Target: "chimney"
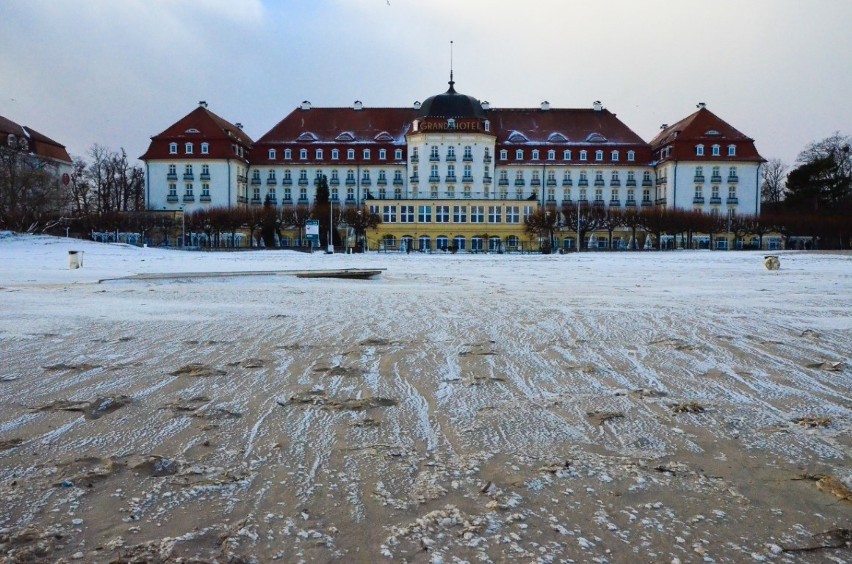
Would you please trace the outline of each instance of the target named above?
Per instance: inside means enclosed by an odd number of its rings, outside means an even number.
[[[419,110],[421,107],[421,102],[419,101],[415,101],[413,105],[413,107],[415,110]]]
[[[238,122],[234,124],[237,125],[235,126],[241,130],[243,129],[243,124]]]
[[[208,106],[207,102],[203,100],[202,100],[198,102],[199,106],[202,107],[207,108]]]
[[[549,101],[543,101],[540,107],[542,111],[546,111],[550,110],[550,105]]]
[[[303,110],[310,110],[311,108],[311,104],[309,101],[305,100],[301,102],[300,109]]]
[[[599,101],[595,101],[593,104],[594,111],[598,111],[596,112],[602,111],[602,103]]]
[[[363,104],[360,100],[356,100],[353,104],[353,109],[357,111],[359,111],[363,109]]]
[[[699,109],[705,109],[706,107],[706,103],[704,102],[699,102],[696,107]]]
[[[491,109],[490,104],[490,102],[486,101],[481,102],[481,104],[483,110],[487,111]]]

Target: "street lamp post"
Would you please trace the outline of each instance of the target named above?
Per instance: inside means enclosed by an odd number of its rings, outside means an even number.
[[[581,236],[581,208],[582,200],[578,199],[577,206],[577,252],[580,253],[582,245]]]

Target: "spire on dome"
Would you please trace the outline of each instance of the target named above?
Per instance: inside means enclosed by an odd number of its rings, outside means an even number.
[[[453,52],[453,42],[451,39],[450,44],[450,73],[449,88],[447,93],[454,94],[457,92],[454,90],[453,69],[453,62],[452,58]]]

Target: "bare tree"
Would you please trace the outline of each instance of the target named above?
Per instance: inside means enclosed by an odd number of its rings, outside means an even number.
[[[9,136],[0,147],[0,225],[16,230],[33,232],[44,229],[46,225],[54,223],[66,205],[65,193],[60,187],[57,171],[51,165],[30,152],[26,139]]]
[[[114,152],[103,146],[95,144],[91,147],[88,155],[91,161],[87,171],[87,178],[94,196],[96,207],[95,212],[102,213],[113,211],[134,211],[144,209],[144,173],[140,167],[130,165],[124,148]]]
[[[785,182],[787,167],[780,159],[771,159],[763,165],[761,172],[761,201],[772,204],[776,204],[784,200],[785,190]]]

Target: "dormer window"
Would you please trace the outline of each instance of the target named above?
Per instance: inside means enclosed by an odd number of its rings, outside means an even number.
[[[704,145],[699,144],[699,145],[696,146],[696,156],[704,156]]]
[[[331,154],[331,159],[334,160],[338,160],[339,158],[339,150],[337,149],[332,149]]]
[[[185,143],[185,153],[188,154],[193,154],[193,143],[189,142],[187,143]]]
[[[595,160],[598,161],[603,161],[603,151],[601,150],[597,150],[595,153]]]
[[[581,150],[580,153],[580,159],[581,161],[585,161],[587,160],[587,156],[588,154],[586,150]]]
[[[386,149],[380,149],[379,152],[379,160],[386,160],[387,156],[387,153]]]
[[[729,145],[728,148],[728,156],[736,156],[736,146],[734,145]]]
[[[201,154],[209,154],[209,143],[205,142],[201,142]]]
[[[547,160],[550,161],[556,160],[555,159],[555,150],[548,150],[547,156]]]
[[[500,160],[507,160],[508,158],[508,151],[504,149],[500,151]]]
[[[612,160],[614,162],[618,160],[618,151],[612,151],[614,152],[610,153],[610,157]]]
[[[315,159],[318,160],[323,160],[324,156],[324,152],[323,149],[316,149],[315,152]]]
[[[173,143],[175,142],[169,144],[169,154],[177,154],[178,152],[178,147],[177,143]]]
[[[516,157],[515,155],[516,160],[523,160],[523,150],[519,149],[517,150],[516,151]]]
[[[397,160],[402,160],[403,156],[402,155],[402,150],[400,149],[395,149],[394,154],[394,159]]]
[[[712,148],[712,156],[720,156],[720,146],[718,145],[713,145]]]
[[[290,149],[285,149],[284,154],[284,159],[287,160],[291,160],[292,158],[292,150]]]
[[[355,150],[353,149],[348,149],[347,152],[347,159],[350,160],[354,160],[355,156]]]
[[[572,160],[571,159],[571,150],[564,150],[563,153],[563,160],[568,161]]]
[[[269,149],[268,152],[268,159],[271,160],[272,160],[276,159],[277,154],[275,149]]]
[[[635,161],[635,151],[631,150],[627,152],[627,159],[630,163],[631,162]]]
[[[540,153],[539,150],[536,149],[532,151],[532,160],[539,160]]]
[[[308,158],[308,154],[307,149],[300,149],[299,153],[299,157],[301,160],[305,160]]]
[[[370,160],[371,156],[371,152],[370,149],[364,149],[363,152],[363,159],[366,160]]]

